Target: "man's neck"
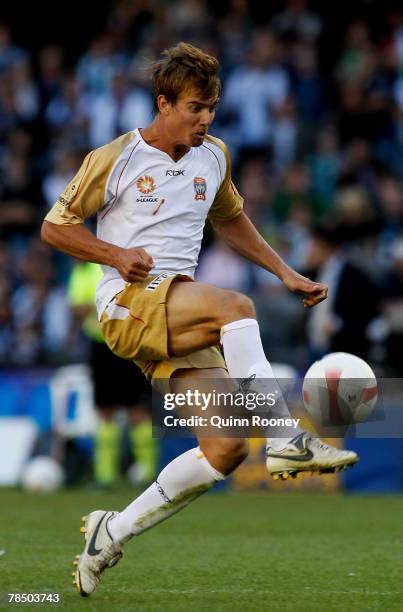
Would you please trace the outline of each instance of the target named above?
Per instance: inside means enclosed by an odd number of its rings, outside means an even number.
[[[160,150],[166,153],[176,162],[180,160],[191,148],[187,146],[174,141],[170,136],[160,118],[157,116],[151,124],[145,128],[141,129],[140,132],[143,139],[147,144]]]

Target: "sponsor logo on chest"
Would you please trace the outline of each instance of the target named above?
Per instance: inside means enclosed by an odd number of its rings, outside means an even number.
[[[152,204],[157,205],[159,210],[161,203],[165,203],[165,198],[161,199],[156,191],[157,189],[157,184],[154,178],[150,175],[142,175],[137,179],[135,183],[137,191],[136,203]],[[207,181],[204,177],[196,176],[184,185],[180,181],[176,186],[173,194],[176,200],[179,194],[181,198],[186,198],[186,191],[192,184],[194,195],[194,200],[203,202],[206,201]],[[166,176],[171,177],[184,176],[185,172],[185,169],[180,169],[178,170],[166,170]],[[180,193],[175,193],[179,190],[180,188]]]
[[[166,176],[175,177],[180,176],[184,176],[185,174],[185,169],[177,169],[179,170],[173,169],[169,169],[167,170],[166,171]]]
[[[148,175],[142,175],[136,182],[136,186],[138,190],[142,195],[136,198],[136,202],[147,203],[154,203],[154,204],[158,202],[158,198],[152,195],[151,195],[155,190],[157,186],[153,177]]]

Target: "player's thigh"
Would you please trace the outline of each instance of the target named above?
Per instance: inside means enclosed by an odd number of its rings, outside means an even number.
[[[210,346],[218,345],[220,340],[220,330],[223,325],[239,318],[254,317],[255,313],[252,301],[246,296],[240,293],[215,287],[204,283],[174,282],[170,288],[167,300],[167,319],[169,351],[172,356],[180,356]]]
[[[244,438],[228,437],[217,437],[211,428],[195,427],[194,432],[203,453],[214,468],[226,475],[233,471],[247,456],[249,448],[248,440]],[[214,390],[217,393],[234,393],[234,384],[226,370],[219,368],[208,368],[204,369],[187,369],[177,370],[171,377],[170,386],[173,393],[186,393],[189,389],[193,391],[197,389],[201,393],[208,393]],[[208,410],[204,411],[199,410],[201,416],[208,417],[215,413],[219,414],[220,406],[210,406]],[[180,416],[186,416],[186,408],[185,406]],[[210,435],[206,436],[206,430]]]

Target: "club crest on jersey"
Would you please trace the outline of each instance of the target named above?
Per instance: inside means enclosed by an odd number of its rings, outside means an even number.
[[[153,177],[146,175],[142,175],[136,182],[137,189],[142,193],[145,194],[149,194],[153,192],[156,188],[156,184],[154,179],[153,178]]]
[[[207,184],[206,179],[205,179],[201,177],[195,177],[194,180],[195,200],[206,200],[206,194]]]

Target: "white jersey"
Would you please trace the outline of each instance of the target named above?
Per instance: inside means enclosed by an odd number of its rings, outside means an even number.
[[[207,135],[203,145],[191,148],[177,163],[166,153],[147,144],[137,129],[88,154],[77,174],[66,188],[46,217],[47,221],[63,225],[81,223],[88,217],[97,213],[97,237],[106,242],[125,248],[144,248],[153,259],[154,266],[150,274],[159,274],[163,272],[183,274],[193,278],[197,264],[204,227],[207,216],[212,220],[230,220],[241,214],[243,201],[232,183],[229,156],[224,142]],[[117,293],[125,288],[126,283],[115,268],[103,266],[104,275],[97,288],[96,300],[99,317]]]

